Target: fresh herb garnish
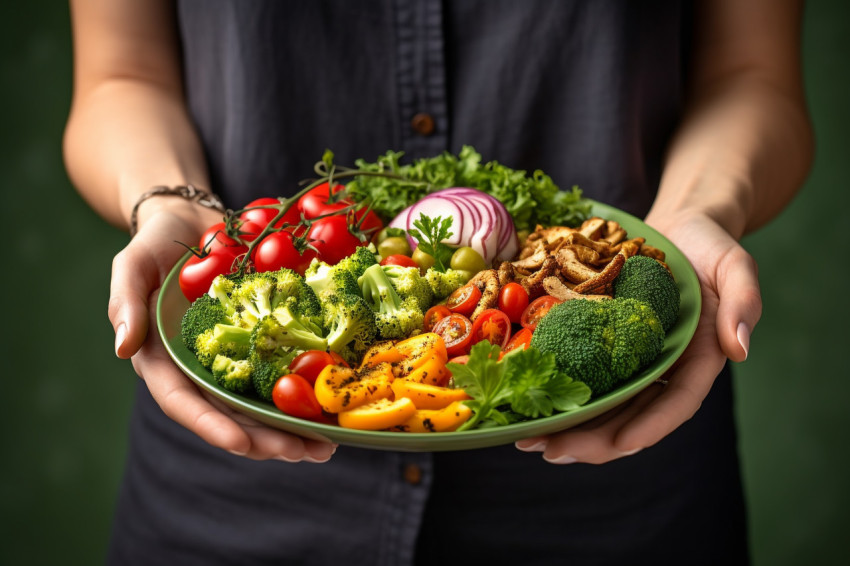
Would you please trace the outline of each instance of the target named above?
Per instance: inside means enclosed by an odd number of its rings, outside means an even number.
[[[435,259],[434,267],[437,271],[444,272],[449,268],[452,255],[455,250],[442,242],[453,235],[450,229],[453,221],[451,217],[443,218],[439,216],[431,218],[422,213],[419,218],[413,221],[414,229],[408,229],[409,234],[417,240],[417,246],[421,251],[430,255]]]

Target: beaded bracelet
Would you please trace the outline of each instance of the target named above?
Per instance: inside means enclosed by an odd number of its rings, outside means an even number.
[[[217,210],[223,213],[226,209],[224,205],[218,196],[209,192],[198,189],[192,185],[181,185],[176,187],[160,186],[156,186],[141,195],[134,205],[131,213],[130,222],[130,233],[131,237],[135,235],[138,229],[138,209],[143,202],[155,196],[177,196],[197,203],[205,207]]]

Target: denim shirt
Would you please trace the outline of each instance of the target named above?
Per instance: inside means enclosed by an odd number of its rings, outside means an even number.
[[[680,115],[688,32],[689,7],[680,1],[576,0],[377,0],[366,2],[343,0],[181,0],[178,6],[188,104],[206,152],[213,188],[233,208],[259,197],[292,194],[328,148],[340,165],[373,159],[389,150],[403,151],[407,160],[473,145],[484,158],[529,171],[542,168],[564,189],[577,184],[587,196],[643,216],[657,191],[665,147]],[[140,384],[126,476],[118,506],[110,560],[117,564],[361,564],[366,565],[616,563],[741,563],[746,547],[728,374],[722,377],[696,417],[658,445],[604,466],[555,466],[511,446],[447,453],[398,453],[341,446],[329,463],[320,465],[249,461],[210,447],[163,416]]]

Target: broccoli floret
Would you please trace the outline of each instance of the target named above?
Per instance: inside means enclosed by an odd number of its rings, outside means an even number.
[[[559,370],[573,378],[585,382],[591,389],[595,397],[612,390],[635,373],[649,364],[659,355],[663,347],[665,334],[662,325],[652,308],[646,303],[633,299],[616,298],[611,300],[595,301],[581,299],[571,300],[554,306],[540,320],[532,336],[531,345],[543,352],[553,352]]]
[[[231,275],[220,275],[215,277],[208,292],[210,296],[219,300],[227,315],[235,324],[242,309],[242,308],[237,302],[233,300],[232,294],[241,280],[241,278]]]
[[[434,300],[434,294],[432,289],[426,278],[422,277],[417,267],[407,267],[395,265],[387,265],[382,267],[389,278],[395,290],[403,300],[412,297],[416,299],[419,309],[425,312],[430,308]]]
[[[374,265],[378,264],[374,249],[370,246],[358,246],[353,253],[336,264],[336,267],[349,272],[354,276],[355,280],[362,276],[366,269]]]
[[[278,308],[273,315],[269,315],[261,319],[253,329],[251,340],[252,346],[256,349],[266,352],[271,352],[280,348],[304,350],[327,350],[327,342],[322,335],[322,330],[309,320],[296,314],[288,304]]]
[[[339,293],[330,293],[323,297],[323,326],[328,331],[326,337],[329,349],[339,354],[349,363],[356,363],[377,337],[377,328],[373,312],[367,302],[358,295]]]
[[[248,355],[251,343],[251,330],[238,326],[226,324],[218,324],[197,336],[195,344],[195,352],[198,359],[205,368],[211,368],[216,356],[221,355],[234,359],[245,359]]]
[[[250,352],[249,359],[253,369],[252,376],[252,384],[255,392],[259,398],[268,401],[272,401],[272,392],[275,384],[280,377],[289,373],[289,366],[293,359],[302,351],[294,349],[278,348],[267,350],[252,347]]]
[[[235,360],[229,357],[219,354],[214,359],[211,367],[211,371],[218,384],[223,388],[227,390],[239,393],[247,393],[253,389],[252,373],[253,369],[251,362],[247,359],[239,359]]]
[[[297,299],[300,312],[306,316],[315,317],[321,317],[321,306],[315,293],[312,288],[308,285],[304,277],[290,269],[284,268],[277,271],[269,272],[269,275],[275,279],[275,292],[271,302],[272,310],[274,310],[281,304],[293,298]]]
[[[327,295],[335,293],[340,294],[351,294],[358,295],[360,292],[357,283],[357,279],[352,272],[341,267],[340,264],[333,266],[319,260],[314,259],[305,274],[306,281],[320,301]]]
[[[181,322],[181,336],[184,344],[192,353],[196,353],[196,343],[198,336],[211,329],[217,324],[227,324],[231,323],[226,311],[219,300],[205,293],[194,301],[184,315]]]
[[[614,297],[638,299],[647,303],[653,308],[662,324],[665,332],[669,331],[678,319],[680,306],[680,292],[672,275],[658,260],[645,256],[633,256],[627,259],[614,283]]]
[[[271,313],[277,286],[277,282],[273,274],[269,272],[247,274],[235,287],[230,294],[232,300],[237,304],[238,314],[240,325],[249,328],[254,326],[261,319]]]
[[[470,272],[463,270],[459,270],[449,269],[444,272],[437,271],[436,269],[430,268],[425,272],[425,277],[433,292],[434,299],[441,300],[447,297],[454,291],[468,282],[472,276]]]
[[[367,269],[357,281],[363,298],[369,305],[374,313],[379,335],[384,339],[392,339],[405,338],[422,328],[424,315],[416,298],[412,296],[402,300],[395,290],[389,277],[380,265],[376,264]]]

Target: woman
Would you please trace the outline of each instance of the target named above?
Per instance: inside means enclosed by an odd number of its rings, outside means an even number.
[[[747,562],[747,548],[727,360],[744,361],[761,308],[756,265],[736,240],[778,215],[801,184],[810,164],[813,143],[798,69],[800,2],[760,0],[626,2],[350,2],[122,1],[90,2],[73,2],[76,88],[64,144],[69,175],[83,195],[106,220],[125,228],[136,210],[138,232],[114,260],[109,315],[115,328],[117,356],[130,359],[142,379],[132,423],[130,454],[109,556],[114,563],[262,563],[266,562],[396,564],[446,562],[598,563],[635,562],[706,564]],[[168,358],[154,330],[152,294],[183,251],[173,241],[193,241],[222,215],[193,201],[170,196],[139,199],[153,186],[195,185],[215,192],[235,208],[256,197],[290,194],[327,147],[344,164],[399,149],[411,158],[458,150],[464,143],[513,168],[543,169],[563,186],[579,184],[586,195],[638,214],[677,245],[693,263],[702,285],[703,309],[697,334],[663,384],[653,385],[622,407],[575,429],[506,447],[457,453],[404,454],[335,447],[263,427],[201,394]]]

